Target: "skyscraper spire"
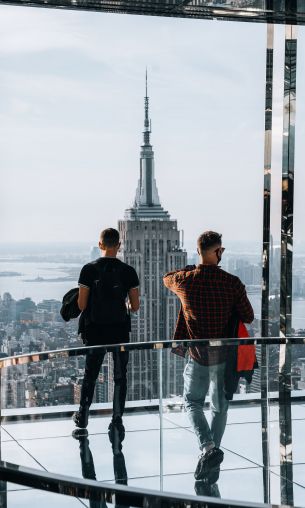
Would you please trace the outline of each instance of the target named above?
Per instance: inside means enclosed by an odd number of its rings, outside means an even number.
[[[149,117],[149,105],[148,88],[147,71],[147,67],[146,70],[146,87],[145,92],[146,90],[144,101],[144,108],[145,112],[144,119],[144,132],[143,130],[144,138],[144,145],[148,146],[149,144],[150,146],[151,123]]]
[[[151,126],[151,122],[149,116],[148,78],[146,68],[145,79],[144,115],[143,145],[141,145],[140,160],[140,177],[137,188],[134,206],[126,211],[125,216],[127,218],[155,218],[160,219],[169,218],[169,214],[161,206],[154,174],[154,153],[150,142]]]

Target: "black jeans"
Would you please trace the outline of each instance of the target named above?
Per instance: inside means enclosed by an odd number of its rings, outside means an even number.
[[[112,353],[114,365],[114,386],[113,409],[113,417],[122,416],[124,411],[127,391],[127,367],[129,356],[129,351],[125,352],[114,352]],[[94,393],[95,385],[102,364],[106,353],[102,350],[93,350],[88,352],[86,356],[85,373],[82,385],[80,402],[80,406],[82,407],[91,405]]]

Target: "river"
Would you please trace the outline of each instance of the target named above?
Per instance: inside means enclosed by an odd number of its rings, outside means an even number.
[[[0,262],[0,273],[7,272],[16,272],[22,274],[14,276],[0,276],[0,294],[2,297],[4,292],[9,292],[15,300],[27,297],[31,297],[36,304],[44,299],[55,299],[61,301],[64,294],[70,289],[77,286],[77,280],[81,265],[74,263],[67,263],[63,262],[59,263],[49,262],[25,262],[8,260]],[[292,326],[297,329],[305,329],[305,300],[293,300],[293,313]],[[249,298],[253,306],[256,317],[260,318],[261,306],[261,296],[258,292],[253,294],[249,294]],[[70,280],[61,280],[57,281],[53,279],[70,277]],[[38,277],[40,281],[35,281]]]

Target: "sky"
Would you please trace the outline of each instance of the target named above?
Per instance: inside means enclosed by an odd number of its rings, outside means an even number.
[[[162,204],[183,230],[187,245],[192,244],[203,230],[212,229],[222,232],[224,239],[261,242],[262,232],[266,24],[256,24],[149,17],[0,6],[0,165],[1,169],[0,212],[0,242],[38,242],[83,241],[95,243],[100,230],[109,226],[115,227],[133,201],[139,175],[139,153],[142,140],[145,69],[148,68],[150,110],[157,185]],[[276,236],[279,225],[282,113],[283,27],[278,27],[276,32],[277,50],[275,72],[277,83],[274,106],[274,191],[273,224]],[[297,133],[296,167],[298,179],[296,232],[302,238],[302,190],[305,186],[303,141],[305,132],[305,87],[299,86],[299,129]],[[304,28],[299,28],[299,52],[305,49]],[[305,80],[305,66],[299,65],[298,81]]]

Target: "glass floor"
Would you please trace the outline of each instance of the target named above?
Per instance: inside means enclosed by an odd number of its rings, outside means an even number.
[[[211,496],[229,500],[264,503],[264,494],[260,406],[232,406],[229,410],[228,421],[222,444],[224,456],[218,481],[210,487],[195,482],[194,475],[199,453],[196,439],[184,412],[164,412],[163,417],[163,430],[161,434],[159,413],[153,412],[126,414],[124,418],[125,434],[121,452],[114,455],[108,435],[109,416],[94,416],[89,419],[88,437],[77,439],[71,436],[75,424],[68,418],[37,421],[6,423],[1,426],[1,459],[29,467],[70,476],[91,478],[101,482],[115,482],[132,486],[170,492],[177,494]],[[293,466],[293,494],[295,506],[305,507],[305,441],[303,437],[305,429],[305,404],[292,404]],[[8,506],[44,506],[100,506],[79,499],[62,496],[59,505],[57,503],[58,495],[24,488],[11,484],[3,484],[1,494]],[[270,416],[270,494],[272,503],[281,505],[281,485],[278,412],[276,406],[272,406]]]

